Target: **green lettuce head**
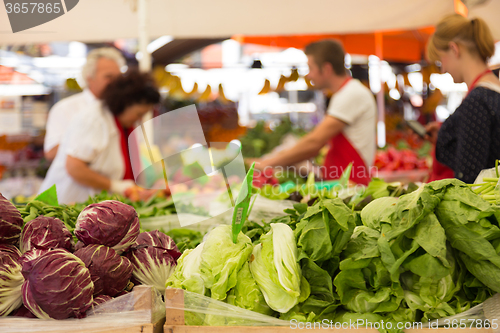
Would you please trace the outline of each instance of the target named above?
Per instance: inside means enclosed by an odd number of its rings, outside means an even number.
[[[201,255],[205,243],[201,243],[194,249],[186,250],[178,260],[174,273],[170,276],[166,283],[166,288],[177,288],[186,290],[200,294],[205,294],[205,288],[204,281],[201,275],[200,269]]]
[[[297,262],[298,252],[293,232],[288,225],[280,223],[273,223],[269,232],[261,237],[261,243],[254,247],[250,264],[250,270],[254,278],[261,290],[268,305],[272,309],[281,313],[286,313],[299,302],[301,294],[301,282],[302,276],[300,267]]]
[[[232,242],[232,227],[229,225],[221,225],[212,230],[208,235],[201,252],[200,273],[206,288],[210,289],[212,298],[219,300],[225,300],[229,290],[236,286],[238,273],[243,266],[247,261],[252,251],[252,244],[250,238],[240,232],[238,236],[236,244]]]
[[[274,311],[267,305],[264,297],[255,280],[251,274],[249,267],[249,263],[245,263],[237,275],[237,283],[235,287],[231,289],[228,295],[227,302],[233,305],[267,315],[273,315]]]

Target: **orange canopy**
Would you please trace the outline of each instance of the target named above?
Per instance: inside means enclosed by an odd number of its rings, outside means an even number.
[[[389,31],[359,34],[332,34],[310,35],[270,36],[245,36],[241,35],[233,36],[233,38],[241,43],[247,43],[264,45],[282,47],[293,47],[302,49],[308,44],[315,41],[328,38],[339,39],[342,43],[347,53],[365,55],[377,55],[383,59],[391,61],[402,62],[417,62],[423,59],[425,55],[426,42],[435,29],[433,26],[413,30]]]

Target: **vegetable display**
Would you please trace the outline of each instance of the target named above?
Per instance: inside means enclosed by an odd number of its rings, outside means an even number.
[[[406,149],[399,149],[399,150],[394,147],[390,147],[385,150],[381,150],[377,151],[374,162],[374,166],[380,171],[399,171],[404,170],[425,169],[429,168],[425,157],[421,157],[413,150],[405,148]]]
[[[262,292],[252,274],[250,270],[249,263],[245,263],[241,269],[237,272],[237,281],[235,287],[228,292],[227,301],[230,304],[259,313],[273,316],[274,312],[267,303]]]
[[[140,224],[139,219],[136,215],[127,232],[120,242],[114,246],[113,247],[114,250],[119,254],[121,254],[125,252],[134,244],[138,237],[140,233]]]
[[[205,283],[200,271],[201,255],[205,243],[201,243],[194,249],[187,249],[178,260],[176,269],[166,282],[166,287],[183,289],[200,294],[206,294]]]
[[[194,250],[187,250],[179,260],[179,265],[167,283],[167,287],[180,288],[206,295],[243,308],[289,320],[308,322],[320,322],[324,319],[340,322],[362,319],[395,323],[424,321],[456,315],[482,302],[500,290],[500,256],[497,250],[500,246],[500,207],[491,204],[473,192],[469,186],[456,179],[448,179],[406,189],[374,179],[363,195],[345,200],[338,198],[331,199],[320,194],[315,204],[298,203],[285,211],[286,215],[261,223],[246,221],[240,234],[248,237],[252,243],[252,253],[238,270],[233,283],[233,275],[223,274],[230,277],[226,297],[219,292],[212,293],[212,283],[206,281],[211,275],[202,273],[206,267],[220,267],[216,260],[211,264],[203,261],[204,256],[211,252],[204,247],[218,233],[211,232],[205,241]],[[224,262],[239,263],[241,259],[230,250],[234,244],[220,234],[217,238],[217,247]],[[220,323],[208,314],[205,318],[186,319],[188,324],[215,324]],[[361,211],[354,210],[363,199],[368,199]],[[254,305],[263,299],[268,308]],[[247,293],[248,297],[242,297],[242,291]]]
[[[254,157],[259,157],[272,151],[276,147],[280,145],[284,136],[290,133],[300,136],[305,133],[301,130],[294,129],[290,120],[289,119],[285,119],[272,130],[266,128],[265,121],[259,121],[254,128],[248,129],[244,136],[240,137],[239,140],[242,145],[242,154],[245,158]]]
[[[181,255],[174,241],[168,236],[158,231],[145,233],[139,238],[140,222],[136,211],[133,206],[117,201],[94,202],[86,207],[80,204],[72,206],[58,205],[54,187],[47,192],[22,206],[16,207],[9,202],[0,200],[0,219],[0,240],[0,316],[12,315],[33,318],[49,319],[84,318],[88,310],[116,297],[127,294],[135,284],[144,283],[156,285],[160,289],[164,289],[165,282],[176,265],[176,259]],[[134,267],[136,272],[136,278],[131,283]],[[134,265],[128,258],[129,253],[133,259]]]
[[[173,229],[165,233],[157,230],[140,233],[140,220],[134,206],[113,199],[90,203],[87,207],[73,206],[73,212],[82,211],[74,217],[60,218],[64,210],[34,201],[21,208],[20,216],[7,205],[10,216],[24,219],[24,229],[6,245],[0,245],[0,316],[12,314],[58,319],[84,317],[87,310],[128,292],[132,283],[152,284],[162,293],[168,288],[179,288],[211,298],[213,302],[222,302],[276,318],[306,322],[365,320],[390,323],[421,322],[455,315],[467,310],[500,292],[500,208],[492,198],[494,179],[485,178],[486,185],[468,185],[454,178],[420,185],[395,183],[374,179],[364,191],[342,199],[332,191],[318,191],[314,196],[309,193],[310,181],[302,188],[303,201],[284,211],[282,215],[267,221],[245,221],[235,242],[231,225],[217,225],[206,235],[186,229]],[[186,323],[196,325],[225,325],[239,322],[233,318],[221,319],[208,305],[207,313],[185,314]],[[51,216],[39,216],[48,209]],[[80,241],[73,246],[74,235]]]

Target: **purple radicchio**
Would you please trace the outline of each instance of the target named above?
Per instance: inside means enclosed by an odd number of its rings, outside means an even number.
[[[24,281],[21,271],[21,266],[19,263],[20,252],[14,245],[0,245],[0,317],[7,315],[18,308],[22,305],[22,296],[21,287]]]
[[[140,222],[138,217],[136,217],[132,223],[127,233],[121,241],[116,245],[112,247],[116,252],[120,255],[128,250],[135,242],[140,233]]]
[[[109,200],[98,203],[92,204],[83,209],[78,216],[74,232],[77,238],[86,245],[93,244],[97,244],[112,247],[120,243],[128,233],[131,226],[137,217],[137,213],[133,207],[118,201],[112,200]]]
[[[23,224],[23,220],[21,214],[13,204],[0,194],[0,244],[11,244],[15,245],[18,241],[20,236]]]
[[[139,235],[136,242],[131,248],[127,255],[134,267],[133,276],[140,283],[153,286],[162,293],[165,291],[165,283],[174,270],[177,263],[177,259],[181,254],[172,238],[157,230],[150,232],[144,232]]]
[[[23,255],[19,258],[19,262],[22,267],[26,261],[27,262],[33,260],[37,258],[43,254],[49,251],[49,249],[40,249],[34,248],[22,254]]]
[[[64,319],[72,317],[81,318],[85,317],[87,310],[92,306],[94,288],[89,271],[78,257],[63,249],[53,249],[45,252],[39,256],[32,260],[27,260],[23,262],[22,271],[25,280],[22,286],[23,302],[28,310],[41,319]]]
[[[15,311],[11,313],[12,316],[30,318],[37,318],[36,316],[23,305],[20,305],[22,306]]]
[[[111,248],[100,245],[93,244],[80,249],[73,254],[81,259],[89,270],[94,284],[94,295],[98,295],[102,294],[112,296],[116,295],[126,288],[132,276],[132,265],[128,258],[119,255]]]
[[[74,247],[74,242],[71,234],[62,221],[54,217],[39,216],[26,224],[22,232],[20,242],[20,249],[22,253],[32,250],[33,248],[44,249],[62,248],[72,252]]]
[[[97,306],[102,305],[102,304],[112,300],[113,298],[113,297],[106,295],[98,295],[93,298],[92,308],[95,309]]]

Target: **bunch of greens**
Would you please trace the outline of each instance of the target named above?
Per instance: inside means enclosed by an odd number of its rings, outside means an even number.
[[[362,193],[358,195],[354,195],[350,197],[345,199],[346,204],[352,207],[356,210],[361,210],[369,203],[376,199],[384,197],[398,197],[402,195],[410,193],[416,190],[418,187],[416,184],[412,183],[405,185],[400,182],[396,182],[388,183],[381,179],[377,178],[373,178],[366,188]]]
[[[77,218],[81,211],[80,207],[65,205],[64,204],[58,205],[51,205],[41,201],[34,200],[27,203],[26,205],[18,206],[17,207],[20,212],[22,217],[25,224],[41,215],[48,217],[52,217],[57,218],[63,222],[68,230],[73,233],[76,223]]]
[[[367,193],[374,198],[359,214],[351,210],[339,199],[330,199],[320,196],[314,205],[298,204],[286,211],[287,215],[273,220],[269,223],[246,222],[242,231],[257,245],[261,236],[269,232],[271,223],[282,222],[294,229],[302,274],[309,284],[310,295],[286,313],[280,314],[280,318],[304,321],[320,321],[325,318],[336,322],[363,319],[373,322],[382,321],[395,323],[404,322],[425,321],[455,315],[483,302],[496,292],[500,292],[499,284],[500,278],[500,207],[490,204],[475,193],[464,183],[455,179],[447,179],[407,190],[407,194],[396,193],[392,185],[381,181],[375,181]]]
[[[307,281],[309,292],[307,297],[299,299],[299,303],[294,306],[288,312],[280,314],[280,318],[287,320],[294,319],[304,321],[314,321],[332,317],[340,303],[332,282],[338,270],[340,255],[350,238],[356,225],[360,224],[359,215],[347,207],[340,198],[330,199],[319,195],[315,204],[310,207],[305,203],[298,203],[294,205],[294,209],[285,210],[286,215],[274,219],[267,223],[259,223],[246,221],[242,230],[256,245],[260,244],[271,229],[272,224],[280,223],[288,225],[294,232],[296,245],[298,250],[298,260],[303,278]]]
[[[356,228],[352,238],[341,255],[340,270],[334,281],[342,305],[334,320],[343,321],[353,318],[370,318],[375,321],[398,322],[424,321],[454,315],[484,301],[495,292],[499,291],[498,282],[500,278],[498,247],[500,243],[499,210],[473,193],[467,185],[455,178],[430,183],[409,194],[403,195],[399,198],[380,198],[367,205],[361,212],[361,218],[364,225]]]
[[[282,317],[284,319],[295,319],[305,321],[319,321],[332,316],[339,305],[339,297],[333,286],[332,281],[338,270],[340,259],[340,254],[351,237],[359,217],[346,206],[341,199],[325,199],[320,197],[316,204],[310,207],[304,204],[295,205],[296,213],[289,216],[291,220],[298,220],[294,231],[299,252],[299,261],[303,275],[310,285],[310,296]]]
[[[87,201],[81,204],[74,205],[81,210],[90,204],[97,203],[108,200],[116,200],[127,204],[133,207],[137,212],[139,218],[145,218],[149,217],[170,215],[177,213],[172,199],[156,195],[151,196],[147,201],[132,201],[127,198],[117,194],[111,194],[103,190],[102,192],[88,199]]]

